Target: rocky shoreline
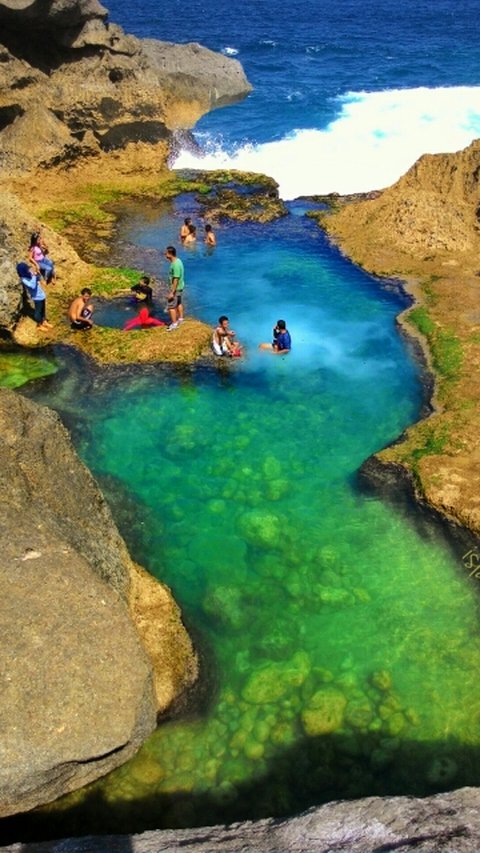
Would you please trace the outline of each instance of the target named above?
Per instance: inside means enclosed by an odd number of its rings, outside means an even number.
[[[426,503],[454,525],[464,527],[477,539],[480,534],[480,498],[477,487],[480,471],[478,453],[480,362],[480,329],[478,261],[480,242],[477,213],[478,201],[478,170],[480,163],[480,141],[475,141],[464,151],[447,155],[425,155],[394,185],[376,197],[344,202],[339,199],[328,213],[313,214],[331,238],[355,263],[379,277],[395,277],[401,279],[415,303],[398,317],[398,322],[403,331],[420,342],[428,368],[434,378],[431,415],[412,426],[393,445],[376,453],[377,473],[383,465],[387,480],[391,471],[405,470],[417,501]]]
[[[101,491],[72,448],[70,437],[57,415],[4,388],[0,392],[3,559],[0,566],[3,593],[0,626],[2,645],[2,669],[0,815],[5,816],[30,809],[96,779],[132,756],[155,727],[158,715],[169,709],[197,678],[197,660],[171,592],[131,561]]]

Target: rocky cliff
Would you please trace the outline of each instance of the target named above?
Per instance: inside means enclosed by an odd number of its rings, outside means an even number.
[[[381,276],[394,276],[402,279],[416,301],[416,305],[399,319],[400,325],[422,342],[428,365],[434,374],[433,414],[407,430],[401,441],[380,453],[364,469],[377,480],[383,479],[382,468],[397,479],[406,472],[418,497],[450,520],[467,528],[478,537],[480,533],[480,497],[478,491],[480,472],[478,433],[480,426],[480,140],[476,140],[464,150],[453,154],[424,155],[397,183],[372,199],[339,205],[339,209],[321,218],[323,227],[352,259],[367,269]]]
[[[96,482],[75,454],[69,436],[56,414],[4,389],[0,391],[0,521],[2,548],[0,563],[2,602],[0,613],[0,692],[0,816],[26,810],[89,782],[127,760],[155,727],[158,712],[165,711],[196,677],[196,664],[193,650],[169,591],[133,565]]]
[[[107,22],[107,11],[95,0],[0,0],[0,176],[30,173],[40,167],[67,166],[83,158],[140,144],[156,150],[157,170],[164,164],[174,132],[191,128],[204,112],[242,99],[251,89],[240,63],[195,44],[179,45],[151,40],[141,40],[125,34],[121,28]]]
[[[375,198],[348,204],[324,221],[328,231],[337,238],[348,253],[358,262],[380,274],[396,271],[404,274],[410,271],[421,274],[428,270],[420,265],[434,262],[445,267],[460,265],[476,271],[480,242],[480,140],[476,140],[464,150],[450,154],[424,155],[392,186],[381,193]]]

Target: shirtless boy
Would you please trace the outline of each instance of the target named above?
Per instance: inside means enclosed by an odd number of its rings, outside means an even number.
[[[91,329],[93,325],[92,317],[93,311],[93,306],[89,303],[92,293],[89,288],[83,288],[80,295],[75,298],[70,305],[68,314],[71,324],[71,330],[84,330]]]
[[[218,319],[218,325],[214,331],[212,339],[212,346],[216,355],[221,356],[236,356],[241,354],[240,344],[234,339],[236,333],[228,328],[229,324],[229,320],[227,316],[223,315]]]

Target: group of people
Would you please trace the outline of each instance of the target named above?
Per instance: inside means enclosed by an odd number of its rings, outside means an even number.
[[[190,217],[186,217],[180,229],[180,240],[183,246],[187,246],[196,243],[197,237],[197,229]],[[204,241],[207,246],[212,247],[216,246],[216,237],[211,224],[207,223],[205,226],[205,236]]]
[[[219,317],[218,324],[214,331],[212,339],[212,346],[214,353],[218,356],[239,357],[243,354],[241,344],[235,340],[236,334],[234,331],[229,329],[229,319],[225,314]],[[261,343],[258,348],[262,350],[267,350],[277,355],[287,355],[291,349],[291,337],[284,320],[279,319],[273,329],[273,341],[270,343]]]
[[[24,261],[18,263],[16,269],[25,291],[32,300],[34,308],[34,320],[39,331],[46,332],[52,328],[52,324],[48,322],[46,314],[46,293],[43,286],[56,284],[55,264],[50,257],[48,248],[39,230],[31,234],[28,250],[28,262]]]
[[[48,249],[39,231],[31,235],[28,255],[30,263],[24,262],[17,263],[17,273],[24,287],[34,304],[34,318],[39,330],[44,331],[53,328],[46,318],[46,296],[42,285],[55,283],[55,265],[48,255]],[[168,245],[163,254],[169,263],[169,287],[167,297],[167,309],[170,321],[166,331],[174,331],[184,320],[184,310],[183,299],[185,284],[184,266],[173,245]],[[150,316],[149,309],[145,306],[153,303],[153,290],[150,276],[144,275],[131,289],[135,299],[147,303],[141,309],[139,315],[125,323],[124,330],[166,325],[163,321]],[[92,293],[90,288],[85,287],[71,302],[68,311],[70,326],[73,331],[86,331],[93,327],[93,305],[91,301]],[[236,333],[229,328],[229,318],[225,315],[220,316],[212,337],[212,349],[217,356],[238,357],[242,355],[242,347],[236,339]],[[284,320],[278,320],[273,330],[273,342],[259,344],[259,348],[280,355],[287,355],[291,349],[291,337]],[[187,216],[181,228],[180,237],[184,246],[195,239],[196,230]],[[207,224],[205,228],[205,242],[213,247],[216,243],[215,236],[211,225]]]

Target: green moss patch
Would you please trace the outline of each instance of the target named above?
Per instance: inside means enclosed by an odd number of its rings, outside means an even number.
[[[459,380],[463,362],[463,352],[460,340],[450,329],[442,329],[434,322],[425,306],[418,306],[409,312],[407,319],[419,332],[427,338],[432,356],[433,366],[440,379],[450,383]]]
[[[126,290],[129,290],[136,283],[143,274],[143,272],[133,268],[109,267],[103,268],[96,268],[90,284],[95,296],[112,296]]]
[[[428,338],[433,334],[435,327],[434,323],[425,307],[421,306],[412,309],[408,314],[408,322],[414,325],[417,330],[423,335]]]

